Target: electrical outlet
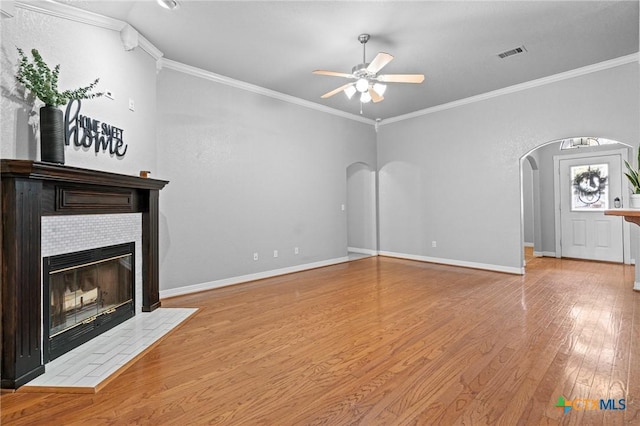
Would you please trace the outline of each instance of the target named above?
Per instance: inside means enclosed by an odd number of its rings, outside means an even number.
[[[432,247],[435,248],[437,247],[437,243],[436,241],[432,241]]]
[[[277,258],[278,256],[278,250],[274,250],[273,255],[274,258]]]
[[[341,204],[341,211],[345,211],[345,205],[343,204]]]
[[[257,252],[256,251],[253,255],[253,260],[256,261],[259,259],[259,256]]]
[[[130,111],[135,111],[135,104],[133,99],[131,98],[129,98],[129,100],[128,107]]]
[[[294,249],[294,254],[298,255],[299,253],[299,249],[300,248],[296,247]]]

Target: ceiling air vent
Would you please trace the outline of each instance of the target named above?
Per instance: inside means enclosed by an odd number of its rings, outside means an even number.
[[[521,45],[521,46],[502,52],[496,55],[502,59],[504,59],[508,57],[520,54],[527,52],[527,51],[524,45]]]

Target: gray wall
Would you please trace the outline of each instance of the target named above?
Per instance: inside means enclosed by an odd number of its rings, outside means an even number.
[[[359,161],[379,167],[380,250],[511,268],[520,268],[520,158],[530,150],[550,140],[577,135],[595,135],[638,145],[638,64],[630,64],[382,126],[376,136],[372,126],[165,69],[157,76],[154,59],[140,48],[130,52],[123,51],[118,32],[15,7],[15,17],[2,20],[2,94],[0,146],[2,158],[39,159],[38,147],[28,124],[32,105],[25,101],[14,79],[17,46],[39,49],[49,63],[62,65],[61,86],[68,89],[87,84],[94,75],[101,78],[100,89],[114,92],[116,100],[103,98],[84,102],[82,113],[123,128],[129,150],[124,160],[67,147],[67,161],[69,165],[138,175],[138,170],[152,170],[152,176],[172,181],[161,194],[161,286],[162,290],[339,258],[347,254],[347,213],[339,208],[347,202],[346,167]],[[136,112],[127,109],[128,98],[135,99]],[[260,261],[253,261],[253,252],[260,253]],[[281,255],[273,259],[273,250]]]
[[[66,165],[138,175],[140,170],[156,171],[156,69],[155,60],[140,48],[126,52],[121,44],[119,32],[15,7],[15,17],[2,18],[1,39],[2,58],[1,73],[2,104],[1,108],[0,155],[5,158],[40,160],[39,145],[39,135],[28,123],[38,121],[39,100],[35,108],[33,102],[25,100],[22,86],[15,81],[17,58],[16,45],[27,52],[36,47],[50,67],[61,64],[59,89],[74,89],[90,84],[96,77],[100,78],[99,91],[110,90],[115,94],[115,101],[105,97],[82,101],[82,114],[123,129],[123,138],[128,147],[126,154],[121,160],[104,152],[95,153],[94,149],[87,151],[70,146],[65,147]],[[128,111],[128,98],[135,100],[135,112]]]
[[[376,164],[375,132],[373,126],[307,108],[164,68],[158,78],[158,174],[172,182],[162,192],[160,201],[163,225],[161,239],[161,289],[165,290],[344,257],[347,253],[347,216],[340,206],[347,203],[346,168],[354,162]],[[259,261],[253,261],[253,252],[259,252]],[[273,258],[273,250],[279,250],[279,258]],[[299,255],[294,255],[294,247],[299,247]]]
[[[348,228],[348,247],[375,251],[377,250],[376,231],[376,200],[375,173],[373,167],[360,163],[356,163],[349,166],[347,170],[347,206]]]
[[[637,146],[639,133],[638,78],[638,63],[633,63],[573,78],[406,120],[383,125],[378,134],[378,160],[380,187],[380,250],[385,251],[519,269],[521,265],[520,158],[532,149],[549,141],[576,135],[596,135]],[[437,248],[431,247],[430,241],[437,241]]]

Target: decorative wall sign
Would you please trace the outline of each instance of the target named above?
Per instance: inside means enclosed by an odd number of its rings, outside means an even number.
[[[599,164],[595,165],[591,165],[575,166],[570,168],[572,180],[572,202],[571,207],[572,211],[599,210],[606,210],[608,207],[608,164]]]
[[[80,112],[81,104],[81,100],[73,100],[67,104],[65,115],[65,144],[69,145],[73,142],[74,146],[90,149],[93,144],[96,155],[100,150],[107,151],[112,155],[119,157],[124,157],[129,146],[123,142],[123,129],[111,125],[81,114]]]

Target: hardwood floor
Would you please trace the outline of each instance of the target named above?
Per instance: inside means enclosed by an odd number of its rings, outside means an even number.
[[[374,257],[343,264],[162,301],[165,307],[200,307],[199,313],[95,395],[13,393],[1,395],[2,424],[129,424],[336,425],[523,424],[640,424],[640,293],[633,291],[634,267],[611,264],[535,257],[527,262],[527,275],[519,276],[380,257]],[[589,403],[577,399],[604,399],[625,400],[626,410],[583,410]],[[561,395],[575,404],[568,413],[556,405]]]

